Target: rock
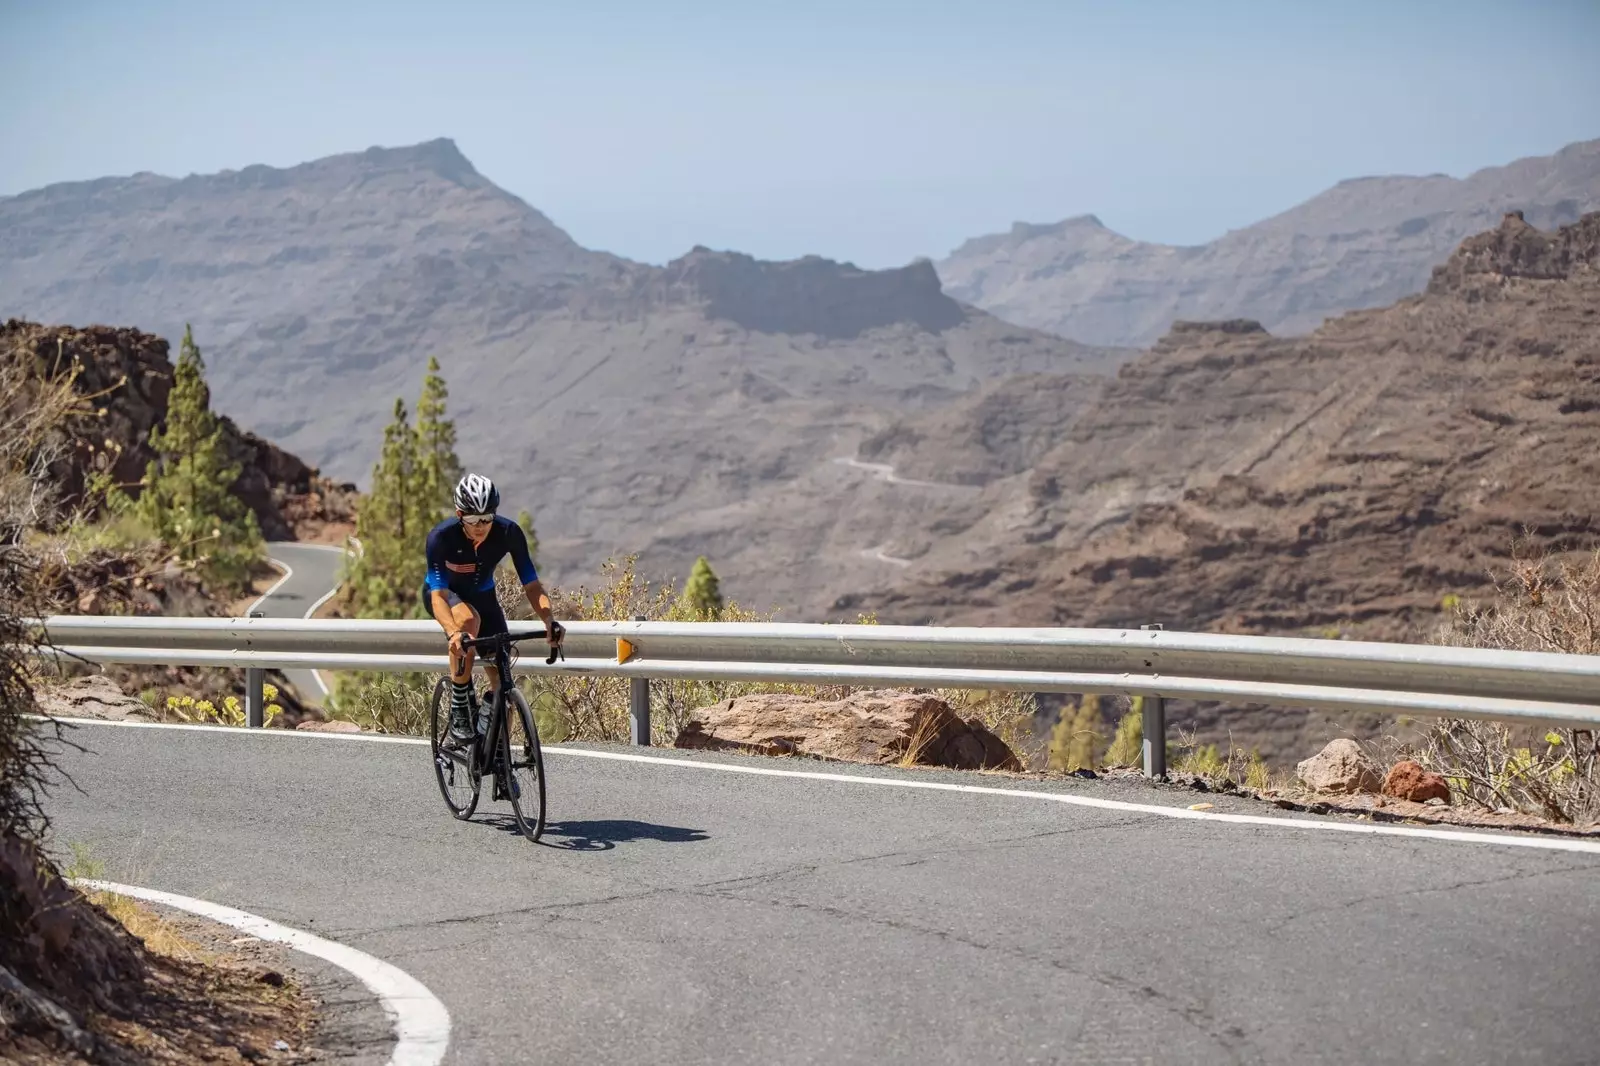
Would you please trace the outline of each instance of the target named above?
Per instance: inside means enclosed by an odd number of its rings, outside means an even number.
[[[1448,783],[1441,775],[1426,771],[1420,764],[1410,760],[1401,760],[1390,769],[1382,785],[1383,794],[1399,799],[1425,803],[1431,800],[1438,800],[1448,804],[1451,796]]]
[[[910,751],[916,763],[966,769],[1021,769],[1020,761],[999,738],[976,720],[963,721],[945,702],[931,695],[887,690],[857,692],[835,702],[788,694],[755,694],[693,710],[673,744],[677,748],[752,752],[771,755],[796,754],[846,761],[878,764],[900,763]]]
[[[40,713],[52,717],[78,717],[120,721],[127,720],[156,721],[159,717],[153,709],[137,698],[125,694],[115,681],[102,675],[92,675],[71,680],[65,684],[37,691],[36,700]]]
[[[1308,786],[1317,792],[1340,793],[1373,792],[1380,790],[1381,777],[1376,766],[1354,740],[1339,738],[1328,743],[1320,753],[1297,764],[1297,775]]]
[[[301,722],[295,727],[297,731],[352,734],[362,732],[359,726],[351,722],[340,720],[307,720]]]

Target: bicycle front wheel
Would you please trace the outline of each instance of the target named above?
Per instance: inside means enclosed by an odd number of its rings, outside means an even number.
[[[538,841],[545,828],[546,813],[545,808],[546,794],[542,750],[535,721],[522,694],[512,687],[506,702],[504,727],[501,731],[501,762],[515,820],[520,831],[531,841]]]
[[[456,750],[446,745],[449,739],[449,678],[440,678],[435,686],[430,711],[433,763],[441,794],[452,813],[458,819],[470,819],[478,803],[480,792],[480,777],[472,771],[473,749],[470,745],[463,750]]]

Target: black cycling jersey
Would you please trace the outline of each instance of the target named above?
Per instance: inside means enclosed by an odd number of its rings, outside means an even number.
[[[426,591],[449,590],[463,597],[494,589],[494,570],[509,553],[523,585],[536,581],[538,576],[529,552],[525,533],[517,523],[498,514],[481,546],[474,546],[458,517],[451,517],[439,523],[429,534],[426,541],[427,572],[425,584]]]

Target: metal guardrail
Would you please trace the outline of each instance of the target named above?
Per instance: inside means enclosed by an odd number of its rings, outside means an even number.
[[[525,655],[515,666],[519,672],[622,676],[632,678],[633,741],[649,743],[647,678],[944,687],[1146,696],[1146,774],[1165,776],[1163,699],[1226,700],[1291,707],[1493,719],[1600,729],[1600,657],[1402,644],[1120,629],[834,625],[795,623],[668,623],[638,620],[567,623],[566,660],[547,666],[542,656]],[[55,616],[41,622],[56,654],[97,663],[144,663],[247,668],[259,707],[259,670],[293,668],[442,672],[446,665],[441,632],[433,621],[405,621]]]

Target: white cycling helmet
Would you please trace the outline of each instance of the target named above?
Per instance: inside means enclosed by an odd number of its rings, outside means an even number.
[[[454,503],[457,510],[465,514],[492,514],[497,511],[499,502],[499,492],[491,480],[481,475],[469,473],[458,482],[454,494]]]

